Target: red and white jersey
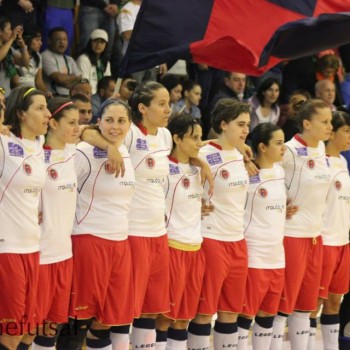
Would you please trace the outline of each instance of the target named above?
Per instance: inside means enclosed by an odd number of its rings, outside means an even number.
[[[201,230],[201,201],[203,190],[201,183],[199,170],[195,167],[188,164],[179,163],[176,159],[169,157],[169,175],[165,184],[166,202],[166,225],[169,239],[175,240],[182,243],[191,244],[200,244],[202,241]]]
[[[291,218],[286,220],[285,231],[285,236],[294,237],[316,237],[321,234],[322,224],[322,217],[326,204],[326,198],[330,183],[330,169],[329,162],[325,154],[325,146],[323,142],[319,142],[318,147],[313,148],[306,145],[299,135],[295,135],[291,140],[286,143],[287,147],[282,164],[285,170],[287,194],[288,201],[299,207],[298,212]]]
[[[78,191],[76,215],[73,231],[73,235],[82,234],[90,234],[105,239],[117,241],[127,239],[129,230],[128,217],[131,203],[135,188],[135,180],[134,173],[128,152],[124,145],[119,147],[119,151],[124,158],[125,172],[124,177],[117,177],[110,171],[107,163],[108,159],[107,152],[82,141],[77,147],[77,152],[75,160],[76,171],[78,180]]]
[[[65,149],[61,150],[53,150],[49,148],[44,148],[46,171],[46,182],[41,194],[41,203],[40,203],[42,214],[40,249],[40,264],[48,264],[60,262],[72,257],[72,250],[71,235],[73,227],[76,206],[77,188],[77,178],[74,163],[74,158],[76,151],[76,145],[66,145]]]
[[[248,191],[245,216],[245,231],[244,233],[247,244],[248,254],[248,267],[253,268],[272,269],[285,267],[285,259],[283,243],[285,221],[286,219],[286,204],[287,198],[285,186],[285,177],[283,168],[279,165],[275,164],[271,169],[261,169],[259,174],[249,177],[250,185]]]
[[[208,184],[206,183],[204,188],[203,197],[206,201],[214,205],[214,211],[207,216],[202,220],[202,233],[203,237],[209,238],[222,241],[237,241],[243,239],[245,205],[247,194],[249,181],[248,174],[245,168],[242,154],[237,150],[222,150],[222,147],[212,141],[200,150],[200,158],[208,163],[214,178],[214,194],[208,197]]]
[[[344,157],[340,155],[340,157],[328,157],[331,173],[331,185],[327,195],[326,208],[323,217],[323,221],[324,225],[322,229],[323,244],[329,246],[341,246],[349,243],[350,215],[350,179],[346,161]]]
[[[158,128],[157,135],[152,135],[148,134],[146,129],[141,125],[137,126],[133,124],[126,138],[125,143],[130,155],[131,161],[135,172],[136,186],[135,194],[133,198],[129,217],[130,235],[144,237],[158,237],[166,234],[165,221],[165,201],[164,186],[166,178],[169,173],[169,163],[168,159],[172,146],[172,138],[170,132],[165,128]]]
[[[42,146],[45,138],[41,137],[34,141],[17,138],[12,134],[9,136],[0,135],[0,221],[1,225],[0,238],[0,253],[31,253],[39,251],[40,229],[38,222],[38,211],[40,192],[44,185],[45,180],[44,152]]]

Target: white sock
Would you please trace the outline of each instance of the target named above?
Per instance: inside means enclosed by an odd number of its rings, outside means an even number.
[[[156,345],[156,339],[155,320],[147,318],[141,318],[139,319],[135,319],[133,325],[132,329],[131,338],[132,349],[155,349]]]
[[[317,323],[316,319],[312,318],[310,318],[310,326],[308,340],[307,350],[313,350],[315,346],[316,338]]]
[[[112,342],[112,349],[115,350],[129,350],[130,339],[129,334],[122,333],[118,333],[110,332],[110,338]]]
[[[214,327],[213,337],[213,341],[214,349],[231,348],[237,348],[238,340],[238,333],[237,322],[233,323],[222,323],[218,321],[216,321]]]
[[[323,343],[324,350],[331,350],[338,349],[339,326],[339,316],[338,314],[332,315],[328,315],[322,314],[321,317],[321,328]]]
[[[292,350],[306,350],[308,345],[309,332],[310,326],[310,313],[308,312],[302,313],[304,312],[293,312],[288,318],[288,332]]]
[[[34,343],[32,343],[31,349],[34,350],[55,350],[55,346],[51,347],[49,347],[38,345]]]
[[[276,315],[274,319],[273,326],[272,334],[272,338],[270,346],[270,350],[280,350],[282,349],[283,339],[284,341],[285,328],[287,317],[280,315]]]
[[[248,350],[248,343],[249,331],[250,330],[239,327],[238,328],[238,343],[237,350]]]
[[[166,345],[166,350],[186,350],[187,348],[187,340],[177,340],[168,338]]]
[[[211,323],[205,324],[196,324],[192,322],[190,322],[188,329],[188,340],[187,342],[188,346],[188,350],[209,350],[210,342]]]
[[[167,345],[167,342],[156,342],[156,344],[155,349],[158,350],[165,350]]]
[[[93,350],[97,349],[102,350],[112,350],[112,345],[111,344],[104,347],[100,348],[102,347],[91,347],[87,346],[86,349],[89,350]],[[48,348],[44,348],[42,349],[46,349]]]
[[[269,350],[272,338],[272,336],[273,328],[267,328],[261,327],[256,321],[253,326],[252,335],[252,341],[253,349],[262,350]]]

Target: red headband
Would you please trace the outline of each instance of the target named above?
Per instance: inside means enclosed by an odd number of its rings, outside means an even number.
[[[59,107],[51,114],[51,118],[52,118],[58,113],[66,107],[73,104],[73,103],[74,102],[70,101],[65,103]]]

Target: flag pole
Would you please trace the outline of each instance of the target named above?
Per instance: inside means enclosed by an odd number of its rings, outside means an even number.
[[[114,94],[113,95],[119,94],[120,89],[122,81],[122,78],[121,77],[117,77],[119,78],[117,79],[114,91]]]

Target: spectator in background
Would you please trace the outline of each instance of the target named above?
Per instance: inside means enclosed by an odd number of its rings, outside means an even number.
[[[77,65],[80,70],[82,74],[82,77],[89,80],[92,89],[92,93],[95,94],[97,90],[97,84],[105,75],[110,76],[111,74],[110,61],[109,63],[107,54],[108,42],[108,35],[106,31],[101,29],[96,29],[90,34],[90,39],[82,55],[77,58]]]
[[[79,125],[88,125],[90,122],[92,118],[92,107],[91,102],[85,95],[77,94],[70,98],[71,99],[78,109],[79,113]]]
[[[137,84],[136,80],[132,79],[131,75],[126,77],[124,77],[121,83],[119,94],[120,96],[119,100],[123,101],[124,103],[128,104],[129,99],[135,89],[137,85]]]
[[[52,28],[49,34],[49,48],[42,53],[43,65],[43,69],[47,80],[53,94],[65,97],[69,96],[69,88],[81,79],[81,75],[76,64],[76,63],[72,57],[65,55],[65,52],[68,46],[68,35],[66,31],[63,27]]]
[[[173,112],[181,114],[181,113],[185,113],[192,116],[194,118],[201,118],[201,112],[198,106],[201,98],[201,94],[202,90],[200,85],[196,82],[192,80],[188,80],[182,83],[183,88],[182,95],[182,99],[175,103],[173,107]]]
[[[273,124],[277,124],[280,114],[280,109],[278,105],[278,100],[280,92],[280,84],[278,80],[270,77],[264,80],[259,87],[256,94],[249,100],[249,102],[252,108],[251,113],[251,119],[250,130],[253,130],[258,124],[268,122]]]
[[[97,87],[97,91],[92,97],[92,104],[93,122],[97,122],[98,114],[101,104],[106,100],[111,97],[114,93],[116,84],[116,80],[111,76],[105,76],[105,77],[101,79],[98,83]]]
[[[173,111],[174,105],[175,104],[180,100],[182,96],[182,92],[183,88],[181,83],[181,79],[179,76],[171,74],[166,74],[161,78],[160,83],[168,90],[170,97],[170,106]]]
[[[89,80],[87,79],[82,78],[82,79],[78,81],[71,87],[69,96],[72,97],[78,94],[80,94],[86,96],[91,102],[92,96],[92,89]]]
[[[325,102],[326,103],[328,107],[330,107],[332,111],[333,111],[337,110],[334,104],[336,97],[335,84],[331,81],[327,79],[323,80],[319,80],[315,85],[315,94],[316,98],[321,100]]]

